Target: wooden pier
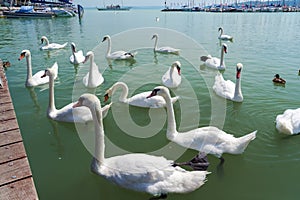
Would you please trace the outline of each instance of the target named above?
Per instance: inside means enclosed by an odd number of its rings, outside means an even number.
[[[35,200],[39,198],[37,194],[32,176],[32,174],[24,147],[22,138],[18,124],[13,105],[8,86],[8,84],[3,67],[3,64],[0,58],[0,103],[0,200],[19,200],[23,199],[30,200]]]

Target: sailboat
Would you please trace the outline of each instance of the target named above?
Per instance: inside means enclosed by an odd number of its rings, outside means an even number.
[[[123,4],[123,0],[122,0],[121,5],[119,4],[113,4],[101,7],[102,8],[97,7],[98,11],[128,11],[132,8],[130,7],[124,7]],[[103,3],[104,5],[106,4],[104,3]]]

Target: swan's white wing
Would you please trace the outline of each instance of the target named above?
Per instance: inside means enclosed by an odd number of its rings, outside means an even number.
[[[173,70],[172,76],[172,80],[170,77],[170,74],[171,66],[167,71],[162,77],[162,81],[163,85],[164,85],[169,88],[175,88],[179,86],[181,82],[181,76],[179,75],[177,70]]]
[[[49,113],[49,117],[53,119],[53,120],[66,122],[77,123],[85,123],[89,121],[92,121],[92,116],[90,110],[86,107],[79,107],[73,108],[74,103],[71,103],[67,105],[60,109]]]
[[[182,146],[210,154],[212,154],[218,157],[221,157],[223,153],[240,154],[243,152],[251,140],[252,141],[256,136],[256,131],[245,135],[241,137],[237,138],[232,135],[227,133],[222,130],[212,126],[206,126],[208,127],[203,127],[192,130],[185,132],[179,133],[171,140]]]
[[[170,47],[160,47],[155,50],[156,51],[162,53],[177,53],[175,54],[179,53],[179,49],[177,49]]]
[[[66,47],[67,43],[67,42],[63,44],[51,43],[48,45],[41,47],[42,50],[49,50],[60,49]]]
[[[221,39],[220,40],[228,41],[228,40],[232,41],[233,39],[233,37],[228,35],[223,34],[217,38]]]
[[[131,53],[124,51],[116,51],[107,56],[108,58],[113,59],[131,59],[133,58]]]
[[[229,80],[227,80],[225,81],[222,75],[223,74],[218,73],[215,77],[215,82],[213,88],[213,89],[216,93],[218,95],[224,98],[228,99],[232,99],[234,97],[235,85],[236,84]]]
[[[133,96],[129,98],[127,102],[131,105],[140,107],[155,108],[160,108],[165,106],[166,104],[164,98],[160,96],[155,96],[150,98],[146,98],[151,94],[151,91],[147,91],[147,92],[140,93]]]
[[[172,167],[172,161],[168,160],[163,157],[152,156],[145,154],[125,154],[127,155],[118,156],[106,159],[103,167],[101,167],[101,175],[123,187],[139,191],[143,191],[155,195],[163,193],[167,193],[171,192],[178,193],[190,192],[198,188],[204,184],[208,172],[204,171],[190,172],[178,167]]]
[[[73,53],[75,54],[70,56],[70,62],[73,64],[77,64],[82,63],[85,59],[85,55],[84,57],[83,52],[81,49],[80,51]],[[74,59],[74,55],[75,55],[75,58],[77,59]]]
[[[300,133],[300,108],[294,110],[292,109],[288,109],[282,114],[277,116],[276,119],[276,128],[282,133],[290,135]]]
[[[96,64],[97,63],[93,63],[92,71],[91,74],[91,78],[90,76],[90,72],[89,72],[85,75],[83,79],[83,83],[86,87],[91,88],[95,88],[102,84],[104,81],[104,79],[101,73],[99,72],[98,67]]]
[[[27,86],[36,86],[44,84],[49,83],[49,77],[47,76],[43,78],[40,77],[42,76],[46,73],[44,72],[46,71],[42,70],[40,71],[39,71],[33,75],[31,79],[29,79],[27,83],[28,83]]]

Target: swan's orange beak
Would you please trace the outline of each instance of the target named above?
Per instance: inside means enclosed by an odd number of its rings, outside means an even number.
[[[20,53],[20,57],[18,59],[19,61],[23,59],[25,56],[26,55],[22,53],[21,55]]]
[[[108,101],[109,97],[109,96],[107,92],[104,96],[104,102]]]
[[[74,103],[72,107],[74,108],[82,106],[80,105],[82,104],[78,101],[79,102]]]
[[[240,78],[241,70],[242,69],[238,70],[237,69],[236,78],[239,79]]]
[[[178,66],[177,65],[178,75],[181,75],[181,68]]]
[[[150,98],[157,95],[157,93],[159,89],[154,89],[149,96],[145,97],[148,98]]]

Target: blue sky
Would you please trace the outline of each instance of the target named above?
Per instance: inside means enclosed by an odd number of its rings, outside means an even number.
[[[164,0],[73,0],[73,3],[82,5],[85,7],[90,7],[103,6],[104,3],[108,5],[111,4],[121,4],[123,1],[123,5],[126,6],[163,6],[164,4]],[[175,1],[173,0],[173,2],[176,2],[176,0]]]

